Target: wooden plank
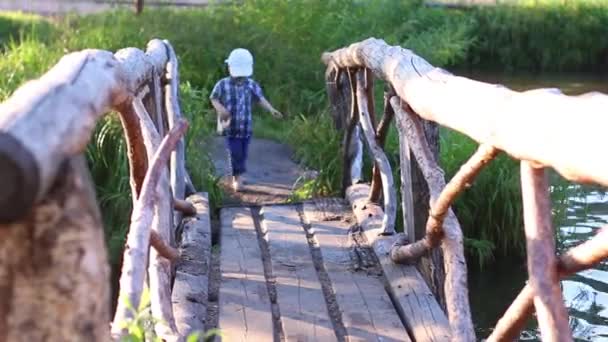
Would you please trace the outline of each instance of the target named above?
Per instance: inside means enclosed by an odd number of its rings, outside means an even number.
[[[298,212],[294,206],[274,206],[263,208],[263,229],[266,233],[271,257],[273,274],[276,278],[277,299],[282,321],[285,339],[289,341],[337,341],[330,319],[325,299],[313,261],[307,239]]]
[[[198,193],[189,197],[188,201],[196,210],[196,216],[186,218],[183,222],[181,233],[179,237],[180,261],[176,267],[176,272],[172,295],[173,310],[178,331],[181,336],[186,336],[192,332],[204,330],[207,311],[208,289],[211,247],[211,235],[208,193]]]
[[[368,275],[366,271],[358,272],[351,270],[352,262],[350,253],[349,232],[350,224],[341,220],[324,221],[316,219],[319,209],[315,203],[304,203],[304,212],[320,246],[324,264],[330,278],[339,308],[342,312],[342,320],[346,329],[348,341],[410,341],[410,338],[386,292],[382,280],[372,275]],[[343,214],[336,217],[347,215],[344,211],[350,211],[347,206],[339,206]]]
[[[368,203],[369,185],[363,184],[357,184],[347,189],[347,198],[352,207],[358,222],[362,226],[365,236],[373,248],[380,262],[383,271],[388,283],[387,289],[394,299],[396,307],[404,319],[408,329],[415,341],[450,341],[450,329],[448,319],[435,299],[432,293],[414,265],[402,265],[394,264],[390,259],[389,253],[393,241],[392,237],[382,236],[382,209],[375,204]]]
[[[267,290],[261,254],[250,208],[226,208],[221,210],[221,257],[220,261],[221,279],[219,301],[219,328],[222,332],[222,338],[226,341],[273,341],[273,330],[271,308]]]

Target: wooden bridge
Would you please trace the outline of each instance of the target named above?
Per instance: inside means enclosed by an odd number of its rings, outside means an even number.
[[[548,183],[544,168],[551,167],[572,181],[608,185],[608,161],[603,150],[603,136],[608,119],[604,114],[608,99],[603,93],[570,98],[551,88],[520,93],[501,87],[458,77],[434,67],[412,52],[373,38],[324,55],[329,96],[336,126],[343,135],[343,188],[344,199],[318,199],[301,203],[245,205],[221,208],[218,229],[212,226],[207,195],[195,192],[186,170],[183,135],[187,126],[179,107],[179,77],[176,55],[168,41],[151,40],[145,52],[131,47],[114,53],[92,49],[67,55],[40,79],[23,85],[0,108],[0,341],[77,340],[103,341],[125,337],[142,313],[138,311],[145,285],[150,290],[153,331],[164,340],[185,340],[192,332],[221,330],[221,340],[256,341],[445,341],[472,341],[476,340],[469,308],[462,231],[450,206],[457,195],[473,182],[475,175],[501,151],[522,161],[522,184],[530,280],[488,339],[492,341],[516,339],[535,308],[544,340],[571,340],[558,279],[594,265],[608,256],[608,230],[604,229],[588,241],[558,257],[555,253]],[[82,154],[98,120],[112,109],[120,115],[127,142],[134,207],[123,259],[119,300],[110,330],[109,279],[101,220]],[[479,149],[447,185],[437,161],[437,123],[461,132],[480,142]],[[401,193],[405,232],[394,234],[397,200],[391,168],[383,149],[387,129],[394,119],[399,130]],[[374,79],[387,82],[382,120],[377,124],[372,94]],[[363,152],[363,140],[375,163],[371,185],[364,184],[359,161]],[[571,139],[573,132],[585,132],[585,139]]]

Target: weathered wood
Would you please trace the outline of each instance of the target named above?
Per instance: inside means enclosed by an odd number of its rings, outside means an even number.
[[[195,216],[184,219],[180,236],[178,240],[182,258],[176,267],[176,273],[172,293],[172,301],[175,320],[180,336],[186,336],[196,331],[203,332],[205,325],[205,321],[207,314],[208,292],[211,246],[210,209],[207,193],[199,193],[189,197],[187,201],[195,207]]]
[[[446,305],[452,333],[454,339],[470,341],[475,339],[468,298],[467,275],[467,268],[464,253],[462,232],[457,218],[451,209],[447,210],[446,217],[443,223],[443,237],[441,247],[444,253],[444,265],[446,272],[445,292],[446,296]],[[443,172],[433,157],[428,145],[425,140],[422,125],[418,116],[408,112],[403,108],[399,99],[395,97],[391,100],[397,120],[401,120],[410,142],[410,147],[427,182],[429,188],[431,207],[433,207],[445,187],[445,181],[443,177]],[[425,238],[418,246],[427,250],[431,248],[430,239]]]
[[[93,185],[83,155],[69,159],[62,165],[59,177],[42,200],[19,222],[0,225],[0,341],[106,341],[110,339],[107,323],[110,317],[109,296],[109,273],[102,221],[96,201]]]
[[[349,232],[350,224],[342,220],[322,221],[317,220],[316,212],[323,209],[317,207],[316,203],[309,202],[304,204],[304,213],[319,244],[325,267],[329,276],[347,333],[346,341],[410,341],[408,334],[401,321],[397,312],[384,288],[382,279],[368,274],[364,271],[356,272],[352,269],[353,262],[350,253]],[[347,216],[350,210],[349,206],[343,206],[337,216]]]
[[[348,187],[353,184],[355,180],[361,180],[361,165],[358,165],[357,160],[362,154],[362,148],[359,133],[359,117],[357,109],[356,84],[354,71],[348,69],[345,73],[348,81],[345,85],[342,85],[341,92],[349,94],[350,102],[349,112],[344,119],[345,125],[345,130],[343,135],[342,148],[342,158],[343,162],[342,179],[342,195],[344,195]],[[346,98],[346,94],[342,97]],[[345,88],[348,87],[348,92]]]
[[[263,219],[262,225],[267,237],[272,263],[273,274],[276,278],[277,299],[286,340],[336,341],[336,337],[328,314],[327,307],[318,276],[313,263],[309,245],[296,208],[292,206],[262,207]]]
[[[164,137],[166,130],[167,121],[165,120],[166,114],[162,104],[163,102],[163,91],[162,93],[160,75],[156,73],[153,76],[153,80],[152,82],[153,86],[153,90],[154,97],[153,106],[147,107],[145,108],[154,108],[154,110],[149,112],[154,120],[158,133],[160,137]]]
[[[411,183],[414,208],[413,216],[414,224],[410,241],[415,241],[423,238],[426,233],[426,224],[429,218],[430,206],[430,197],[429,188],[424,176],[415,158],[411,158]],[[435,248],[419,259],[416,265],[422,276],[429,286],[444,311],[447,311],[445,291],[445,273],[443,253],[440,248]],[[423,128],[425,140],[428,145],[434,160],[439,161],[439,151],[440,147],[439,132],[439,125],[431,121],[425,120],[421,120]]]
[[[219,300],[219,326],[226,341],[273,341],[273,328],[271,310],[271,305],[269,300],[261,254],[250,208],[225,208],[221,210],[221,242],[221,280]]]
[[[186,170],[185,175],[185,196],[189,196],[197,192],[194,186],[190,177],[189,173]]]
[[[572,248],[560,256],[558,262],[558,275],[561,280],[577,272],[594,267],[608,257],[608,225],[599,230],[597,234],[589,240],[577,246]],[[487,338],[489,342],[504,341],[509,341],[518,339],[524,327],[534,310],[533,304],[534,294],[529,282],[520,293],[499,321],[491,335]]]
[[[374,134],[377,145],[384,151],[384,142],[379,141],[378,130],[380,127],[377,123],[376,117],[374,93],[374,75],[369,69],[365,69],[365,81],[364,85],[366,94],[368,111]],[[369,200],[372,202],[379,202],[381,196],[383,192],[383,188],[380,169],[377,163],[374,163],[372,170],[372,175],[370,196]]]
[[[182,117],[179,101],[179,77],[178,60],[174,50],[170,43],[165,40],[164,42],[168,59],[165,76],[168,83],[165,85],[165,113],[167,117],[168,128],[171,129]],[[184,199],[185,195],[187,182],[186,177],[189,177],[186,172],[185,151],[185,139],[181,138],[171,156],[170,167],[170,176],[171,188],[175,199]],[[174,212],[174,223],[176,227],[180,222],[182,218],[182,213],[178,211]],[[192,187],[191,191],[196,192]]]
[[[524,212],[524,220],[526,236],[526,245],[529,280],[532,289],[535,294],[534,303],[543,340],[548,341],[572,341],[572,334],[569,327],[568,316],[564,304],[558,276],[555,246],[555,234],[552,224],[552,217],[551,200],[549,190],[549,180],[544,168],[535,169],[527,162],[521,162],[521,181]]]
[[[502,87],[455,76],[444,70],[434,67],[411,51],[399,47],[387,45],[384,41],[371,38],[342,49],[322,55],[324,62],[340,68],[355,68],[366,67],[393,85],[397,94],[410,105],[415,112],[422,117],[461,132],[481,143],[486,143],[504,151],[516,159],[526,160],[539,165],[552,167],[569,180],[581,183],[595,183],[608,186],[608,158],[598,158],[604,155],[604,128],[608,126],[608,118],[604,113],[608,103],[608,96],[600,94],[589,96],[566,96],[555,89],[542,89],[523,92],[518,92]],[[552,129],[541,129],[550,123]],[[576,120],[571,116],[577,112]]]
[[[151,226],[155,216],[153,211],[157,193],[159,179],[164,169],[164,164],[168,161],[170,153],[179,139],[184,133],[188,124],[182,120],[163,140],[155,153],[148,169],[142,185],[142,190],[131,215],[131,223],[128,235],[123,258],[123,264],[120,281],[120,289],[119,300],[112,326],[112,335],[116,338],[124,334],[123,323],[133,317],[133,313],[128,306],[138,308],[144,283],[145,271],[144,266],[148,257],[150,232]]]
[[[395,306],[407,326],[408,331],[412,332],[412,339],[416,341],[451,341],[449,323],[447,318],[428,287],[415,267],[411,265],[397,265],[390,260],[389,253],[394,237],[382,236],[382,210],[378,205],[367,203],[370,189],[368,185],[360,184],[350,187],[347,193],[347,198],[351,205],[358,222],[361,226],[368,241],[373,248],[380,262],[383,271],[388,283],[387,291],[394,300]]]
[[[173,208],[178,211],[188,216],[192,216],[196,214],[196,209],[192,204],[191,202],[185,200],[175,199],[174,197],[173,202]]]
[[[425,254],[432,248],[438,247],[444,235],[443,224],[449,209],[459,194],[469,186],[480,171],[499,153],[493,146],[481,145],[474,154],[459,170],[434,200],[426,226],[426,236],[421,240],[391,249],[391,259],[396,262],[413,262]],[[417,132],[412,131],[413,126],[403,128],[412,138],[413,144],[417,150],[424,141],[420,141],[421,138]]]
[[[350,99],[344,96],[345,90],[344,88],[349,88],[349,85],[344,83],[347,78],[343,69],[335,68],[330,66],[326,70],[325,76],[326,90],[330,105],[332,118],[334,123],[334,128],[339,131],[344,131],[346,127],[350,112],[349,105]]]
[[[138,198],[146,171],[148,168],[148,162],[146,148],[144,144],[141,130],[142,126],[138,117],[131,103],[123,103],[117,108],[120,114],[119,116],[127,144],[127,155],[129,166],[129,181],[131,190],[133,206],[136,203]]]
[[[394,226],[395,222],[397,201],[396,192],[394,185],[391,167],[387,157],[383,150],[377,144],[375,138],[375,131],[373,127],[367,106],[367,96],[364,84],[364,71],[360,70],[357,74],[357,100],[360,122],[366,141],[368,147],[373,158],[381,173],[385,213],[383,221],[383,233],[389,235],[394,233]]]
[[[165,339],[174,336],[177,332],[172,310],[171,299],[171,290],[172,270],[170,261],[158,253],[158,249],[152,249],[150,253],[148,268],[148,273],[152,316],[156,319],[155,328],[157,335]],[[165,166],[160,172],[153,205],[153,218],[151,228],[165,245],[172,246],[173,225],[172,209],[172,196],[168,179],[167,169]],[[147,111],[140,99],[136,98],[132,103],[140,122],[143,141],[147,154],[147,159],[151,161],[159,149],[161,138],[157,130],[157,126],[152,122],[152,116]],[[163,125],[162,119],[156,124]]]
[[[412,187],[412,178],[410,146],[408,140],[405,130],[400,120],[396,120],[396,124],[398,131],[400,164],[401,192],[402,208],[404,232],[409,243],[416,241],[416,235],[414,217],[414,207]],[[390,100],[392,94],[388,93],[385,93],[385,113],[390,112],[394,114]]]
[[[120,50],[114,55],[107,51],[87,50],[66,55],[51,69],[38,80],[28,82],[13,93],[11,97],[0,105],[0,162],[0,176],[13,186],[3,188],[0,198],[0,219],[5,222],[19,218],[27,212],[34,202],[42,197],[54,182],[61,163],[70,157],[82,153],[86,147],[97,120],[112,108],[116,108],[126,101],[147,80],[157,67],[162,68],[166,61],[166,53],[164,60],[157,50],[160,46],[151,42],[148,55],[135,48]]]
[[[161,237],[156,231],[152,230],[150,233],[150,244],[156,251],[159,255],[173,262],[177,260],[180,256],[178,250],[165,243]]]
[[[382,119],[377,126],[375,134],[377,143],[380,148],[384,150],[385,145],[391,123],[394,117],[394,112],[390,103],[390,94],[385,92],[384,101],[384,107]],[[378,202],[380,198],[382,187],[380,170],[375,164],[373,168],[373,173],[371,186],[370,201],[374,202]],[[367,96],[374,96],[372,94]]]

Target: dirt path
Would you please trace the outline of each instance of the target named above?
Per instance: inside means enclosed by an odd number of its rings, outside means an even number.
[[[247,166],[248,171],[243,175],[244,187],[242,191],[235,193],[230,186],[230,175],[228,156],[223,137],[217,137],[212,140],[212,157],[218,177],[222,176],[221,184],[227,195],[224,201],[224,205],[235,205],[240,204],[257,205],[277,203],[285,203],[293,193],[294,187],[299,183],[313,176],[314,172],[306,171],[292,160],[292,152],[289,147],[266,139],[253,139],[250,146],[249,155]]]

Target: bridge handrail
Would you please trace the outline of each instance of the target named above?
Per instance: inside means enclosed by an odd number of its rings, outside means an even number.
[[[96,122],[113,109],[119,114],[127,143],[133,210],[123,258],[119,298],[112,328],[113,337],[118,338],[125,333],[124,321],[135,316],[132,308],[138,308],[146,277],[149,279],[152,313],[157,334],[165,339],[178,334],[171,306],[171,261],[176,261],[180,254],[174,246],[177,226],[181,220],[181,212],[193,212],[194,208],[184,200],[187,186],[193,191],[185,167],[184,134],[188,124],[181,116],[179,101],[179,78],[177,60],[174,50],[168,41],[154,39],[149,42],[145,52],[136,48],[125,48],[114,53],[100,50],[85,50],[65,55],[55,66],[37,80],[28,82],[13,93],[11,97],[0,105],[0,172],[4,186],[0,191],[0,230],[28,229],[30,218],[52,193],[58,181],[75,174],[64,172],[66,163],[83,153],[93,133]],[[86,253],[99,254],[93,259],[103,264],[95,266],[102,270],[106,262],[105,249],[100,251],[87,245],[88,241],[79,241]],[[106,318],[102,315],[91,320],[97,325],[107,328]],[[108,339],[102,328],[96,337],[100,340]],[[86,223],[90,225],[101,223],[92,216]],[[97,208],[95,200],[80,205]]]
[[[411,262],[439,245],[443,248],[446,273],[445,290],[447,311],[454,340],[475,340],[468,299],[462,231],[456,217],[450,207],[456,196],[470,184],[478,172],[502,150],[521,162],[522,187],[530,282],[501,320],[489,340],[517,337],[532,309],[533,296],[543,337],[570,336],[566,312],[557,280],[570,270],[587,268],[607,257],[608,252],[600,242],[607,243],[604,231],[587,243],[594,250],[585,255],[579,248],[559,258],[555,256],[549,187],[545,168],[551,167],[570,181],[608,186],[608,158],[603,158],[604,135],[608,120],[604,112],[608,105],[608,96],[600,93],[591,93],[579,96],[566,96],[556,89],[541,89],[522,92],[457,76],[434,66],[410,50],[390,45],[379,39],[371,38],[322,55],[322,60],[327,66],[328,91],[338,127],[345,128],[344,169],[346,180],[354,154],[352,141],[359,121],[370,116],[366,107],[359,104],[373,102],[370,93],[354,90],[365,87],[371,77],[364,77],[368,70],[388,83],[385,98],[385,116],[395,116],[399,134],[405,230],[411,231],[413,207],[409,169],[409,151],[414,155],[429,187],[431,207],[424,238],[411,244],[397,240],[390,254],[396,262]],[[429,137],[425,120],[437,123],[465,134],[480,143],[479,149],[447,185],[427,141]],[[388,167],[380,167],[376,156],[383,153],[370,144],[378,169],[385,174]],[[385,200],[394,197],[387,193],[387,185],[383,184]],[[363,121],[360,125],[364,132],[369,131]],[[375,140],[384,139],[377,130]]]

